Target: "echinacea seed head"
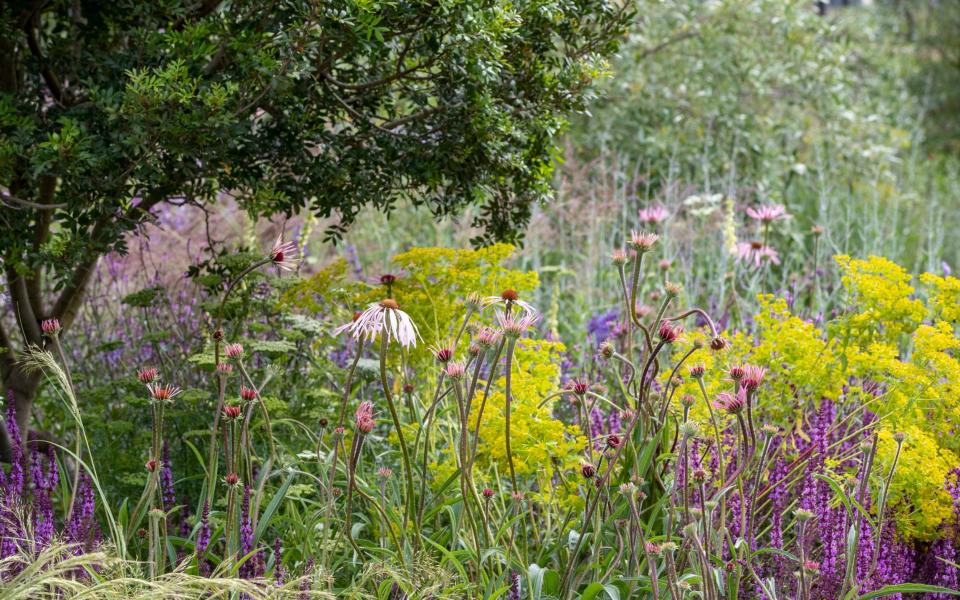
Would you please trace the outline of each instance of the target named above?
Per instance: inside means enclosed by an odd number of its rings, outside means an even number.
[[[322,428],[326,428],[328,424],[328,419],[324,418],[320,418],[318,422],[319,426]]]
[[[228,486],[232,487],[238,485],[240,480],[236,473],[228,473],[225,477],[224,481]]]
[[[746,372],[744,365],[736,364],[731,366],[728,372],[731,379],[735,381],[739,381],[744,378]]]
[[[400,306],[397,301],[391,298],[387,298],[380,301],[380,306],[385,309],[394,310],[399,310]]]
[[[690,376],[695,379],[700,379],[704,376],[705,372],[705,366],[703,362],[697,363],[691,366],[688,371]]]
[[[145,467],[146,470],[151,473],[156,471],[158,466],[158,461],[154,459],[146,460]]]
[[[676,376],[675,376],[670,379],[670,383],[672,387],[677,388],[683,385],[683,379],[678,375]]]
[[[696,422],[692,421],[685,421],[680,427],[680,432],[683,437],[688,439],[696,437],[700,434],[700,427]]]
[[[448,347],[438,347],[434,349],[434,356],[437,361],[441,363],[447,363],[453,359],[454,353],[453,349]]]
[[[728,347],[728,343],[726,339],[718,336],[712,339],[710,343],[711,349],[718,352],[724,350]]]
[[[604,358],[608,359],[612,357],[615,353],[615,348],[613,344],[609,341],[605,341],[599,345],[599,354]]]
[[[704,483],[707,479],[709,475],[706,469],[699,467],[694,469],[692,475],[693,479],[696,483],[700,484]]]
[[[800,508],[795,510],[794,514],[798,521],[808,521],[814,518],[814,513],[809,510]]]
[[[213,332],[212,336],[215,341],[219,341],[223,339],[224,334],[222,330],[223,329],[217,329]]]
[[[571,391],[575,394],[579,396],[584,396],[589,390],[589,383],[585,380],[581,378],[578,378],[573,380],[571,387]]]
[[[406,383],[403,387],[403,392],[406,394],[411,394],[415,391],[415,387],[414,385],[410,383]]]
[[[380,282],[382,285],[389,286],[396,282],[397,278],[394,274],[387,273],[380,276]]]
[[[482,496],[487,499],[493,498],[494,494],[494,490],[490,488],[484,488],[482,492]]]
[[[616,434],[609,434],[606,441],[608,447],[614,449],[619,447],[621,443],[621,438]]]
[[[519,296],[518,292],[512,289],[506,289],[502,291],[501,296],[502,300],[509,302],[514,302],[518,300]]]
[[[584,462],[580,466],[580,472],[583,477],[588,480],[593,478],[596,472],[595,468],[592,464]]]
[[[240,417],[242,413],[242,407],[238,405],[226,405],[223,410],[225,417],[229,419],[236,419]]]

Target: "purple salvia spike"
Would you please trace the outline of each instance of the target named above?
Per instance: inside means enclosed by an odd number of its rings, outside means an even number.
[[[311,584],[311,577],[314,567],[314,562],[311,557],[307,562],[304,570],[304,574],[299,586],[298,600],[308,600],[310,596]]]
[[[52,490],[56,488],[59,482],[59,473],[55,450],[53,445],[48,445],[47,450],[47,458],[48,464],[46,485],[48,490]]]
[[[590,411],[590,423],[589,421],[590,436],[594,441],[595,448],[598,450],[602,449],[603,445],[602,437],[604,432],[604,420],[602,411],[596,406]]]
[[[210,572],[209,565],[204,555],[208,549],[212,533],[209,524],[209,502],[205,500],[201,516],[200,525],[197,532],[196,549],[198,560],[198,567],[199,571],[202,576],[209,576]]]
[[[162,492],[162,498],[164,509],[168,511],[175,507],[176,499],[172,470],[170,463],[168,443],[164,440],[162,452],[162,463],[160,477]]]
[[[253,549],[253,530],[249,513],[250,507],[250,487],[245,485],[241,511],[240,548],[241,557],[247,556]],[[249,579],[256,576],[256,563],[258,559],[256,556],[252,556],[241,565],[239,573],[241,578]]]
[[[8,483],[7,494],[15,499],[22,498],[25,488],[25,459],[21,434],[16,420],[15,403],[13,399],[12,391],[8,391],[8,401],[6,419],[6,425],[11,445],[11,469]]]
[[[282,587],[285,582],[285,571],[282,565],[282,546],[280,537],[276,537],[274,543],[274,575],[275,585],[278,587]]]

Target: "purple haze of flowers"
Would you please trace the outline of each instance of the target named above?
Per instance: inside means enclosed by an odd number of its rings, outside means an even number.
[[[604,417],[602,412],[598,407],[594,406],[590,413],[590,421],[589,426],[591,439],[594,440],[594,445],[597,450],[602,449],[603,445],[602,439],[604,432]]]
[[[5,492],[8,497],[22,498],[25,490],[25,458],[22,438],[16,421],[15,406],[12,391],[8,391],[6,425],[11,445],[11,469]]]
[[[282,543],[280,537],[276,537],[274,543],[274,575],[275,585],[278,587],[282,587],[285,582],[285,571],[282,564]]]
[[[170,511],[176,504],[176,497],[174,487],[174,482],[169,455],[169,447],[167,441],[164,439],[162,451],[162,464],[160,478],[162,493],[162,498],[164,510]]]
[[[521,596],[521,588],[520,577],[517,572],[511,572],[510,577],[510,588],[506,597],[510,600],[520,600]]]
[[[245,557],[252,552],[254,544],[254,532],[252,526],[250,514],[250,495],[251,491],[249,486],[245,486],[242,503],[241,514],[240,543],[240,551],[241,557]],[[259,558],[255,555],[249,557],[241,566],[239,572],[241,578],[250,579],[258,576],[258,571],[257,564]]]
[[[205,500],[201,514],[200,525],[197,532],[196,549],[198,559],[198,567],[199,571],[202,576],[209,576],[210,572],[210,568],[209,564],[204,556],[209,546],[212,534],[209,523],[209,502]]]
[[[81,473],[78,483],[76,504],[75,509],[66,526],[66,537],[69,543],[76,544],[75,553],[80,554],[85,549],[91,547],[98,536],[96,529],[95,510],[95,496],[91,481],[85,473]]]
[[[588,334],[597,345],[610,337],[616,324],[618,316],[618,308],[613,308],[603,312],[598,313],[591,317],[587,324]]]

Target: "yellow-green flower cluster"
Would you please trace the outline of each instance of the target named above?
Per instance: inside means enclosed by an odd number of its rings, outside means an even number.
[[[517,476],[529,480],[537,480],[533,499],[545,503],[557,502],[566,507],[577,502],[575,481],[566,486],[559,480],[576,470],[587,442],[578,428],[567,425],[552,416],[557,397],[543,403],[559,386],[561,354],[565,349],[562,343],[537,340],[520,339],[514,354],[511,388],[511,447]],[[490,395],[481,421],[478,459],[480,466],[495,467],[501,474],[507,471],[505,424],[506,411],[505,380],[502,376],[495,382],[495,390]],[[475,427],[479,405],[475,403],[471,414],[471,427]]]
[[[922,302],[911,297],[915,291],[911,284],[912,277],[905,269],[883,257],[871,256],[867,260],[853,259],[846,255],[837,255],[834,259],[843,273],[841,281],[849,296],[848,303],[853,312],[841,321],[843,340],[865,343],[878,339],[897,342],[901,334],[913,332],[928,312]]]

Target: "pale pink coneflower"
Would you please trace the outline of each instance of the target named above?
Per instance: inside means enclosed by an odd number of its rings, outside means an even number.
[[[652,233],[642,232],[635,230],[631,231],[629,245],[638,252],[644,252],[650,250],[659,239],[659,235]]]
[[[58,334],[61,328],[61,325],[58,319],[54,318],[43,320],[41,324],[41,328],[44,334],[51,336]]]
[[[780,262],[779,254],[774,248],[759,241],[753,241],[749,242],[738,242],[736,246],[736,261],[751,264],[756,268],[761,267],[765,261],[779,266]]]
[[[506,289],[498,296],[489,296],[482,299],[483,306],[502,305],[505,307],[515,306],[519,307],[522,311],[528,315],[537,315],[537,310],[531,304],[519,298],[519,293],[512,289]]]
[[[639,220],[643,223],[649,225],[656,225],[666,220],[669,216],[669,212],[663,205],[654,205],[639,210]]]
[[[501,332],[491,327],[485,327],[479,331],[476,336],[476,343],[482,348],[491,348],[497,344],[500,340]]]
[[[458,380],[464,377],[466,370],[465,365],[459,361],[449,361],[444,368],[444,372],[449,379]]]
[[[755,208],[750,206],[746,210],[746,214],[751,218],[766,224],[770,223],[774,221],[789,218],[784,205],[765,204]]]
[[[716,402],[714,404],[715,407],[734,414],[739,413],[746,406],[747,400],[745,388],[741,387],[736,395],[726,392],[720,392],[717,396]]]
[[[280,270],[291,271],[295,270],[298,263],[297,254],[297,246],[293,241],[282,242],[282,232],[275,241],[270,253],[270,259]]]
[[[444,344],[437,344],[430,347],[429,350],[437,361],[444,364],[449,362],[453,359],[454,351],[452,345]]]
[[[149,392],[153,399],[159,401],[169,401],[182,392],[181,388],[175,385],[169,384],[150,383],[147,386]]]
[[[742,385],[751,391],[756,389],[762,382],[766,372],[766,368],[756,365],[749,364],[744,367],[744,374],[742,380]]]
[[[504,313],[498,313],[497,318],[504,335],[514,339],[518,338],[536,323],[537,319],[536,315],[526,314],[518,317],[512,316],[508,316]]]
[[[153,367],[145,367],[137,370],[137,377],[139,381],[145,384],[149,384],[156,380],[158,376],[158,370]]]
[[[355,420],[357,428],[361,433],[366,434],[370,433],[376,425],[373,412],[373,404],[369,401],[362,401],[355,412]]]
[[[373,303],[347,326],[338,328],[338,332],[347,331],[357,340],[373,341],[379,335],[384,334],[388,343],[395,338],[404,348],[416,346],[416,342],[420,335],[416,325],[408,314],[401,310],[398,303],[393,299],[387,298],[377,303]]]

